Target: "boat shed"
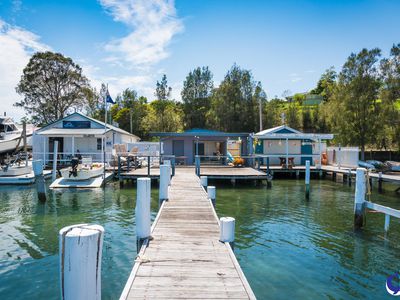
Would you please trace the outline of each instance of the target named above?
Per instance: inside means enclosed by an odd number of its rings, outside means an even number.
[[[83,156],[91,157],[93,161],[102,162],[105,151],[106,161],[111,158],[112,150],[115,144],[125,144],[137,142],[141,139],[133,134],[119,128],[84,115],[78,112],[75,112],[55,122],[36,130],[33,135],[33,159],[43,159],[45,166],[52,158],[54,147],[54,142],[58,140],[58,157],[59,161],[69,161],[78,151]]]
[[[228,152],[234,156],[242,156],[248,154],[249,137],[249,133],[229,133],[205,129],[193,129],[182,132],[156,132],[150,133],[150,136],[159,137],[162,144],[163,154],[166,155],[174,155],[178,164],[193,165],[195,161],[195,156],[199,155],[202,161],[219,163],[218,162],[224,163],[226,160],[218,158],[220,156],[226,156]]]
[[[271,128],[257,133],[253,135],[255,142],[255,153],[269,157],[269,163],[272,165],[278,165],[292,161],[296,165],[305,165],[306,160],[310,160],[311,165],[321,166],[322,153],[326,152],[326,141],[333,139],[333,134],[304,133],[289,127],[286,125],[282,125],[277,127]]]

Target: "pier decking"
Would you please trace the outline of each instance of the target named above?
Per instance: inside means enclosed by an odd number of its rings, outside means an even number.
[[[177,168],[176,173],[172,180],[169,193],[169,201],[163,202],[158,215],[152,227],[152,240],[142,246],[133,269],[120,299],[216,299],[256,299],[228,243],[219,243],[219,222],[214,209],[192,168]]]
[[[264,172],[255,169],[251,167],[242,167],[220,166],[202,166],[200,170],[200,176],[206,176],[211,179],[267,179],[268,175]]]

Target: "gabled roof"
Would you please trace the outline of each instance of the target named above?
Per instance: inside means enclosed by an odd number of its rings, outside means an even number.
[[[279,126],[267,129],[257,133],[254,135],[261,135],[277,133],[284,133],[288,134],[292,133],[296,134],[300,134],[303,133],[290,127],[286,125],[282,125],[280,126]]]
[[[262,139],[281,139],[304,140],[329,140],[333,139],[333,134],[323,134],[307,133],[303,133],[290,127],[286,125],[282,125],[276,127],[265,130],[254,134],[254,137]]]
[[[89,117],[83,114],[78,112],[75,112],[71,114],[66,116],[65,117],[58,120],[43,127],[36,131],[38,132],[38,133],[46,130],[54,124],[55,124],[64,120],[74,115],[78,115],[88,120],[96,123],[102,126],[105,126],[105,123],[96,119]],[[139,139],[139,137],[124,130],[109,124],[106,124],[106,126],[108,130],[106,131],[112,130],[116,132],[118,132],[122,134],[133,136]],[[70,130],[74,130],[76,129],[72,129]]]

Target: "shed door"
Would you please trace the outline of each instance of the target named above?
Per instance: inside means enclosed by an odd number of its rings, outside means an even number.
[[[302,155],[307,154],[311,154],[313,153],[312,142],[308,140],[304,140],[301,145],[301,153]],[[308,157],[301,157],[301,165],[305,165],[306,161],[308,160],[310,161],[310,165],[313,165],[313,161],[312,156]]]
[[[173,155],[178,156],[176,157],[183,156],[184,156],[184,141],[182,140],[173,140]]]

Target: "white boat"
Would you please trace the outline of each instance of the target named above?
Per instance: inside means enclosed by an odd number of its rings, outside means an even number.
[[[28,165],[27,167],[24,163],[24,165],[19,165],[21,166],[15,165],[2,167],[0,170],[0,177],[6,177],[26,175],[31,173],[32,171],[32,166]]]
[[[73,167],[65,168],[60,170],[61,174],[62,177],[67,180],[77,181],[86,180],[103,175],[104,171],[104,164],[102,163],[93,163],[91,164],[80,164],[74,171]]]
[[[2,116],[0,119],[0,153],[10,152],[14,150],[18,147],[23,147],[23,142],[21,138],[23,132],[22,128],[19,128],[13,121],[11,117]],[[31,139],[34,127],[27,123],[27,143],[29,147],[32,144]]]

